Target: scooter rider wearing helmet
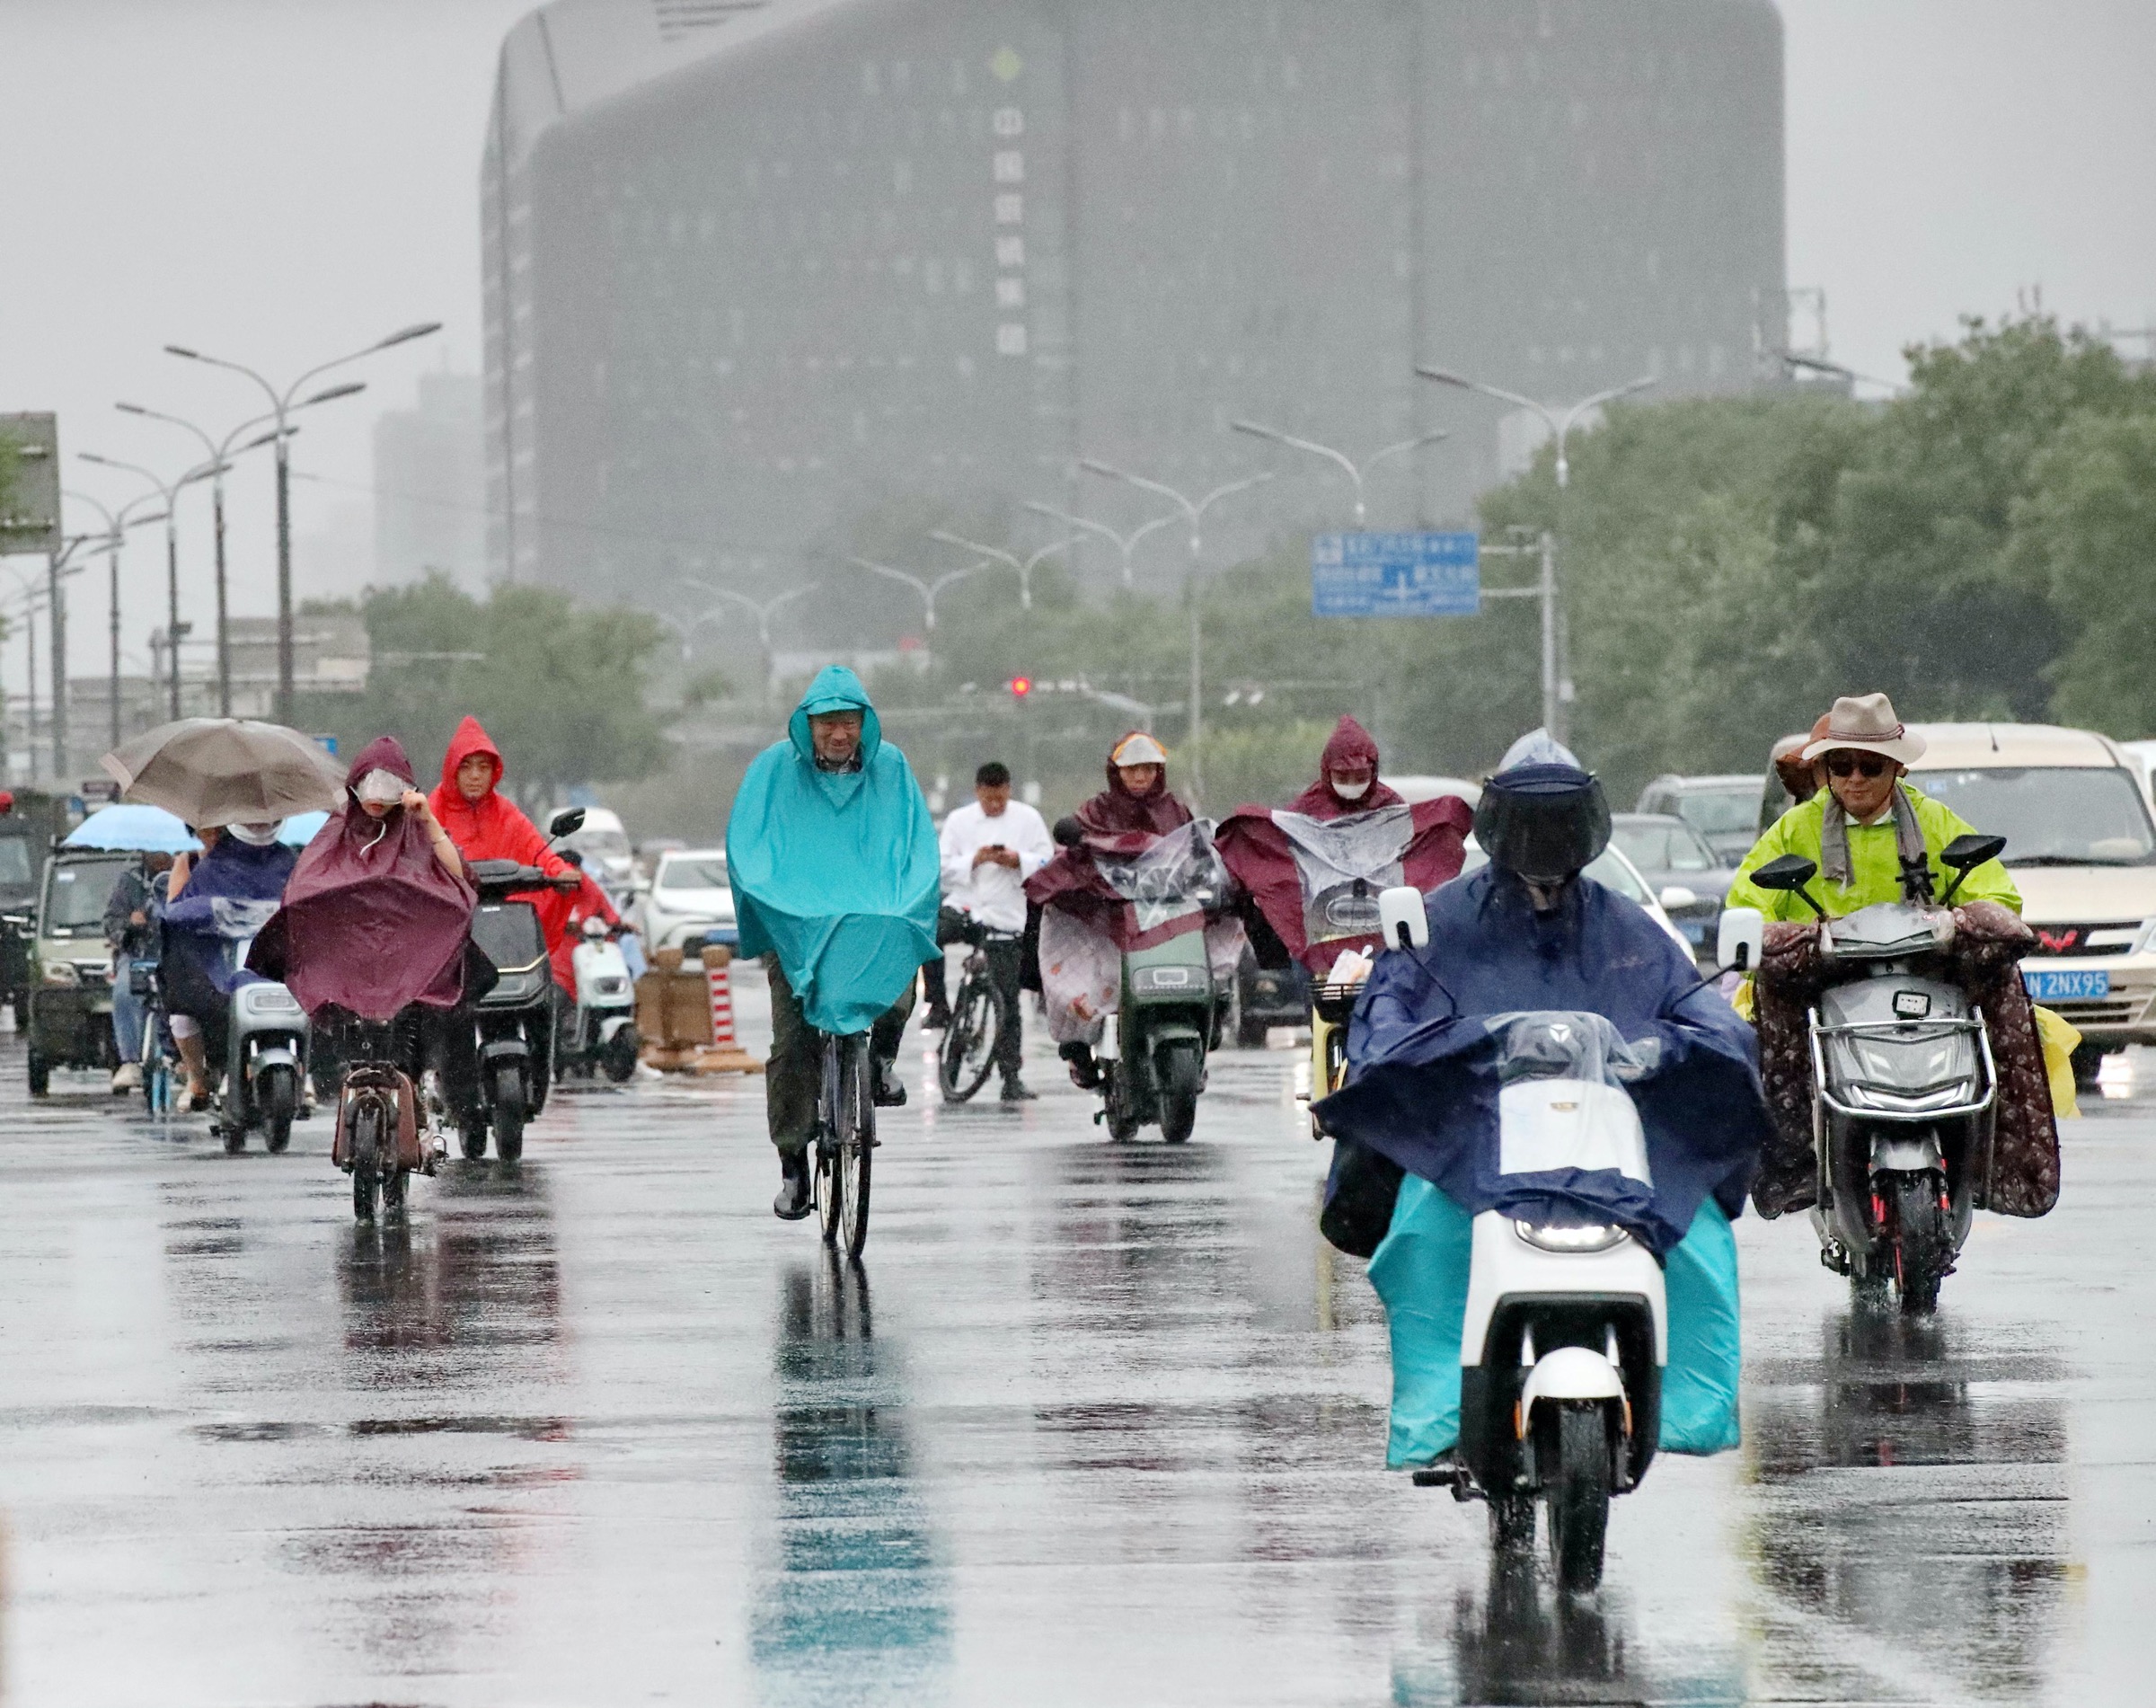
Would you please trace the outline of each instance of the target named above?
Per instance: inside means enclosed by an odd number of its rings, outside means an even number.
[[[1492,1209],[1551,1225],[1617,1224],[1665,1263],[1671,1342],[1658,1430],[1665,1450],[1717,1453],[1737,1443],[1736,1272],[1731,1228],[1767,1130],[1753,1034],[1653,918],[1584,872],[1610,839],[1611,816],[1600,783],[1542,731],[1523,739],[1484,788],[1474,822],[1489,865],[1425,896],[1428,945],[1380,952],[1350,1026],[1348,1086],[1313,1106],[1314,1119],[1339,1141],[1320,1226],[1337,1247],[1370,1259],[1368,1273],[1389,1314],[1395,1372],[1389,1463],[1425,1465],[1455,1447],[1460,1425],[1461,1348],[1474,1216]],[[1586,1050],[1616,1075],[1637,1110],[1651,1180],[1601,1165],[1582,1168],[1514,1155],[1498,1119],[1500,1086]]]

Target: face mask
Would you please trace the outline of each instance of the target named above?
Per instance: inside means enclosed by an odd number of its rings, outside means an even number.
[[[225,827],[225,831],[245,845],[257,847],[269,846],[276,841],[283,821],[273,821],[266,823],[250,825],[235,824]]]
[[[1333,792],[1341,799],[1348,801],[1358,801],[1369,791],[1371,784],[1368,780],[1348,783],[1334,779],[1330,785]]]
[[[362,777],[354,792],[362,802],[394,805],[401,801],[407,785],[403,779],[384,768],[376,767]]]

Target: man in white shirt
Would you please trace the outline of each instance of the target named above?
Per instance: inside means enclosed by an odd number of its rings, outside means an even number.
[[[984,944],[990,977],[1002,1013],[995,1062],[1002,1074],[1002,1101],[1008,1104],[1029,1101],[1036,1095],[1021,1084],[1021,951],[1028,908],[1022,884],[1056,854],[1047,827],[1034,807],[1012,800],[1011,776],[1006,766],[991,760],[976,771],[975,804],[957,808],[947,816],[940,836],[942,893],[937,932],[939,944],[965,942],[975,927],[991,934]],[[923,966],[923,984],[929,1004],[923,1026],[941,1030],[950,1022],[943,962],[940,958]]]

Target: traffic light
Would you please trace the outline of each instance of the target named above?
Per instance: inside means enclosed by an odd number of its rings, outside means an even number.
[[[1010,678],[1007,684],[1009,691],[1015,700],[1022,701],[1032,693],[1034,686],[1033,679],[1027,676],[1020,675]]]

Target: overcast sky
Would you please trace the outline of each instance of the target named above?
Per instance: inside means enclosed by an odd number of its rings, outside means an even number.
[[[178,431],[113,413],[122,396],[224,426],[254,401],[245,382],[160,354],[168,341],[226,354],[282,379],[416,319],[444,320],[443,335],[367,363],[368,394],[321,410],[298,442],[296,502],[300,592],[353,590],[369,573],[370,423],[378,409],[408,403],[415,371],[441,363],[474,372],[479,363],[477,171],[496,47],[527,0],[0,0],[0,410],[57,409],[70,482],[112,500],[132,492],[127,478],[75,463],[80,449],[177,469],[190,443]],[[2156,4],[2150,0],[1782,0],[1788,46],[1789,282],[1825,288],[1833,354],[1863,373],[1895,377],[1905,342],[1953,333],[1960,314],[2007,312],[2032,287],[2063,317],[2156,324]],[[274,608],[267,473],[248,471],[232,493],[235,610]],[[127,565],[128,644],[137,650],[163,588],[162,552],[146,538]],[[78,669],[98,668],[103,601],[75,625]],[[183,601],[205,585],[207,544],[198,528],[183,540]]]

